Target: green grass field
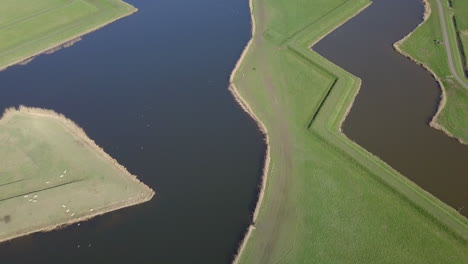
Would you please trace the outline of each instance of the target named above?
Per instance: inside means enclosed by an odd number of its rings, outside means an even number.
[[[254,215],[254,223],[237,259],[238,263],[464,263],[468,258],[468,221],[454,210],[420,188],[395,171],[383,162],[344,136],[340,130],[340,125],[360,86],[360,80],[309,49],[310,45],[370,4],[368,0],[251,0],[254,29],[253,39],[231,79],[233,93],[251,112],[265,130],[269,147],[269,160],[261,202]]]
[[[437,77],[443,86],[445,97],[445,103],[434,118],[431,124],[435,127],[439,128],[457,138],[464,143],[468,145],[468,90],[463,87],[453,76],[449,69],[446,52],[443,44],[436,42],[443,40],[442,30],[435,0],[428,0],[432,11],[427,21],[415,30],[411,36],[401,43],[400,47],[403,53],[407,54],[430,69]],[[449,34],[452,40],[450,43],[455,61],[455,65],[460,76],[468,83],[468,79],[464,78],[462,58],[460,51],[457,45],[455,28],[451,18],[451,10],[447,1],[442,1],[446,15],[447,23],[450,27]],[[468,5],[462,0],[453,0],[457,22],[459,28],[468,28],[467,21]]]
[[[136,11],[135,8],[119,0],[38,0],[34,1],[28,0],[0,0],[0,69],[4,68],[38,54],[56,46],[99,28],[115,20],[128,15]]]
[[[87,138],[83,131],[66,118],[52,112],[38,109],[31,109],[21,108],[21,110],[8,110],[0,122],[0,241],[5,240],[36,231],[85,219],[103,213],[149,200],[154,194],[152,190],[140,182]]]

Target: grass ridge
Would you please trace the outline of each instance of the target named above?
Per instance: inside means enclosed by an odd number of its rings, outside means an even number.
[[[293,263],[292,259],[313,253],[297,253],[304,249],[303,243],[307,241],[297,242],[302,235],[300,231],[289,230],[288,225],[297,226],[291,223],[296,220],[275,213],[275,207],[282,201],[275,198],[284,187],[280,185],[281,178],[296,178],[301,176],[281,175],[284,170],[281,157],[287,154],[277,153],[285,149],[281,128],[285,124],[289,126],[296,146],[291,151],[296,151],[303,145],[308,146],[303,140],[320,144],[323,148],[337,153],[345,160],[343,164],[354,164],[354,171],[364,171],[384,188],[394,194],[402,203],[407,203],[418,216],[425,219],[458,242],[457,248],[466,247],[468,242],[468,221],[455,210],[425,191],[381,160],[349,139],[342,133],[340,128],[360,88],[361,80],[321,56],[311,49],[315,43],[370,5],[370,1],[346,1],[350,6],[341,5],[343,9],[337,8],[316,20],[318,24],[309,24],[303,29],[294,31],[291,37],[282,42],[277,40],[282,38],[278,32],[263,25],[269,18],[259,5],[267,5],[260,0],[251,1],[251,10],[253,22],[252,39],[244,52],[233,73],[231,80],[236,91],[236,98],[244,105],[248,105],[248,111],[262,127],[268,127],[267,141],[272,161],[265,172],[268,176],[268,181],[264,180],[261,191],[262,196],[264,191],[265,198],[259,201],[258,219],[256,219],[257,212],[235,259],[233,263],[274,263],[278,262]],[[296,109],[301,109],[302,105],[297,106],[300,95],[290,99],[293,87],[286,87],[282,90],[273,86],[283,85],[294,86],[292,82],[280,83],[270,83],[268,77],[259,78],[258,67],[263,58],[266,62],[263,75],[280,72],[276,65],[283,65],[286,61],[272,58],[276,54],[292,54],[307,66],[330,75],[334,84],[323,89],[324,83],[320,84],[321,89],[314,89],[314,98],[319,97],[315,110],[308,114],[308,120],[295,120],[296,116],[291,116],[291,120],[282,125],[276,120],[281,118],[280,113],[289,116]],[[309,247],[306,252],[313,252],[314,247]],[[252,67],[257,68],[255,72],[248,72]],[[274,236],[270,235],[271,232],[281,232]],[[287,204],[286,206],[299,206],[299,204]],[[308,229],[312,228],[313,223],[308,223]],[[318,177],[311,173],[308,177]],[[463,258],[463,253],[455,255]],[[299,210],[299,214],[308,214]],[[269,93],[277,93],[273,97]],[[299,195],[289,194],[294,197]],[[276,241],[281,237],[281,242]],[[261,92],[265,89],[265,95]],[[262,104],[266,105],[264,110]]]

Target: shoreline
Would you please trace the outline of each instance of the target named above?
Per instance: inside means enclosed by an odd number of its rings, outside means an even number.
[[[74,45],[82,40],[81,36],[79,36],[71,40],[53,47],[48,50],[37,55],[34,55],[22,61],[17,62],[16,64],[8,66],[5,68],[0,69],[0,72],[8,69],[9,67],[17,65],[25,66],[35,60],[38,56],[43,55],[49,55],[54,53],[62,49],[70,47]]]
[[[91,214],[87,214],[78,218],[72,219],[68,221],[63,223],[44,226],[35,228],[31,230],[26,231],[19,234],[0,239],[0,244],[6,242],[10,241],[30,235],[37,233],[44,233],[52,231],[61,230],[59,229],[65,228],[76,223],[84,222],[96,217],[121,209],[141,204],[150,201],[154,195],[150,195],[148,196],[144,196],[144,198],[132,200],[132,201],[128,200],[124,203],[120,203],[114,204],[100,210],[96,210]]]
[[[7,120],[13,113],[27,113],[32,115],[48,117],[58,120],[70,134],[74,135],[93,151],[97,152],[100,157],[111,164],[125,175],[140,185],[145,189],[141,194],[119,202],[117,202],[95,210],[91,213],[86,213],[83,215],[62,223],[58,223],[34,227],[17,234],[11,235],[0,239],[0,243],[8,241],[35,233],[52,231],[66,227],[75,223],[86,221],[98,216],[124,208],[140,204],[149,201],[154,197],[155,193],[152,189],[143,183],[134,175],[129,172],[125,167],[120,164],[108,154],[91,139],[86,134],[84,130],[63,115],[55,112],[56,111],[37,108],[21,106],[18,108],[10,108],[6,109],[0,118],[0,122]]]
[[[251,223],[247,229],[243,239],[241,241],[237,252],[234,256],[233,264],[237,264],[241,255],[245,248],[253,231],[255,230],[255,222],[258,216],[264,198],[267,180],[270,169],[271,156],[269,138],[266,128],[264,125],[252,111],[250,107],[237,91],[233,83],[230,89],[229,89],[233,96],[235,100],[241,107],[257,124],[260,130],[265,137],[266,151],[264,162],[263,171],[260,182],[260,189],[258,192],[258,198],[253,214]]]
[[[230,76],[230,84],[229,89],[235,100],[246,113],[256,122],[259,129],[265,136],[266,150],[265,161],[261,178],[260,189],[258,193],[258,199],[253,213],[252,222],[248,227],[243,239],[241,241],[237,252],[234,256],[232,263],[237,264],[239,261],[255,228],[255,222],[258,216],[261,207],[263,203],[268,176],[270,169],[271,155],[270,151],[271,151],[270,141],[267,128],[254,112],[252,108],[244,98],[242,97],[234,83],[234,78],[244,60],[252,45],[256,31],[255,17],[253,7],[253,0],[249,0],[249,4],[251,19],[251,37],[237,62]],[[322,39],[332,32],[346,23],[353,18],[358,15],[372,4],[372,1],[360,9],[353,15],[347,18],[340,23],[324,33],[316,40],[311,42],[308,46],[309,50]],[[358,89],[355,94],[352,102],[349,104],[347,112],[343,117],[342,122],[346,119],[347,114],[350,110],[358,94],[360,89]]]
[[[14,61],[0,66],[0,72],[5,70],[10,67],[20,64],[25,61],[32,60],[39,56],[43,54],[49,54],[48,52],[53,50],[54,51],[57,49],[66,48],[66,45],[71,42],[76,43],[75,40],[100,29],[116,21],[136,13],[139,9],[132,7],[133,9],[127,13],[124,14],[106,22],[83,32],[75,35],[71,37],[65,39],[57,43],[53,43],[48,47],[31,54],[20,57]]]
[[[253,0],[249,0],[249,6],[251,21],[251,37],[244,49],[233,70],[231,73],[229,80],[230,84],[228,89],[231,93],[234,99],[242,109],[246,113],[255,121],[259,129],[265,137],[266,151],[264,162],[263,171],[260,181],[260,189],[258,192],[258,199],[252,216],[252,220],[243,238],[240,243],[232,262],[234,264],[238,263],[243,252],[244,251],[252,233],[255,229],[255,222],[258,216],[260,208],[262,204],[265,192],[267,179],[270,169],[271,154],[270,151],[270,141],[267,129],[263,122],[258,118],[246,100],[241,95],[238,91],[234,83],[234,78],[251,47],[256,33],[255,17],[253,7]]]
[[[373,4],[373,2],[369,2],[368,4],[360,9],[353,15],[344,20],[342,23],[340,23],[334,27],[327,31],[315,41],[312,41],[309,45],[309,49],[313,50],[313,46],[315,45],[323,39],[334,31],[348,22],[348,21],[357,16],[371,5]],[[357,89],[342,118],[340,121],[339,126],[339,130],[343,135],[344,136],[350,140],[344,133],[342,130],[342,126],[350,112],[359,93],[361,89],[361,85],[362,81],[359,77],[355,76],[357,77],[359,83]]]
[[[407,53],[401,49],[401,45],[421,26],[426,23],[432,13],[432,9],[431,4],[428,0],[422,0],[425,9],[423,19],[419,25],[412,31],[407,35],[400,40],[393,44],[393,48],[399,53],[424,69],[432,75],[436,80],[439,85],[441,92],[439,103],[436,112],[429,123],[429,126],[433,128],[442,132],[448,136],[456,140],[460,143],[464,145],[468,145],[468,142],[466,142],[462,139],[454,135],[447,130],[443,125],[438,122],[440,114],[445,107],[447,100],[446,89],[442,81],[428,65],[424,63],[420,62]]]

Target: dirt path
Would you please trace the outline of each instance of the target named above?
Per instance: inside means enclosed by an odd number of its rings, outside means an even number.
[[[452,55],[452,51],[450,45],[450,39],[449,39],[447,27],[445,15],[444,11],[443,6],[440,0],[436,0],[438,6],[438,10],[440,18],[442,30],[443,34],[444,44],[446,50],[448,61],[450,71],[455,78],[462,86],[463,87],[468,90],[468,84],[465,79],[459,76],[456,70],[453,57]]]
[[[295,209],[287,206],[293,180],[293,169],[291,155],[292,144],[291,143],[291,134],[284,105],[280,100],[279,91],[275,84],[271,75],[270,69],[265,49],[259,49],[258,61],[265,86],[268,99],[271,103],[275,119],[268,130],[274,133],[270,134],[274,145],[272,145],[274,159],[278,165],[274,167],[274,178],[275,184],[269,186],[268,208],[270,208],[263,217],[267,217],[270,221],[262,221],[262,226],[257,227],[262,230],[262,238],[261,249],[257,251],[259,255],[259,263],[274,263],[271,252],[275,251],[276,242],[278,238],[280,228],[283,221],[294,214]],[[266,17],[263,0],[256,1],[255,16],[255,20],[257,32],[253,39],[258,47],[265,47],[264,43],[263,32],[265,31]],[[257,228],[256,223],[253,224]]]

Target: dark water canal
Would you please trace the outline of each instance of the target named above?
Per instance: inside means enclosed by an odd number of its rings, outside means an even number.
[[[429,73],[395,51],[392,45],[413,30],[422,20],[424,8],[421,0],[375,0],[370,7],[321,41],[313,48],[322,55],[362,79],[362,86],[350,113],[344,124],[343,130],[346,135],[368,150],[381,158],[398,171],[455,209],[461,209],[462,214],[468,216],[468,147],[461,144],[439,131],[429,127],[428,123],[436,112],[441,92],[437,82]]]
[[[255,122],[241,110],[227,90],[229,75],[250,37],[250,19],[248,1],[221,0],[129,0],[131,4],[139,8],[139,12],[89,35],[72,47],[39,57],[26,66],[17,66],[0,73],[0,109],[21,104],[52,109],[64,114],[83,128],[89,136],[145,183],[156,190],[157,196],[151,202],[98,217],[90,221],[45,234],[38,234],[0,244],[0,263],[11,264],[32,263],[36,264],[131,263],[229,263],[250,221],[263,162],[265,147]]]

